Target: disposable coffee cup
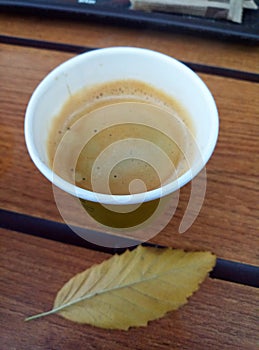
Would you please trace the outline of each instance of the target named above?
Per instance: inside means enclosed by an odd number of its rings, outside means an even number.
[[[25,138],[28,151],[37,168],[53,185],[53,191],[60,189],[62,193],[73,197],[79,208],[77,212],[87,216],[83,224],[87,229],[130,236],[129,232],[143,232],[147,228],[150,233],[141,240],[147,240],[164,227],[174,214],[170,212],[161,224],[154,224],[153,218],[165,218],[164,212],[176,207],[175,203],[170,202],[170,198],[178,198],[175,194],[183,186],[194,179],[204,168],[212,154],[217,141],[219,124],[216,104],[209,90],[197,74],[177,60],[161,53],[145,49],[130,47],[114,47],[90,51],[77,56],[63,63],[48,74],[38,86],[32,95],[27,108],[25,118]],[[125,194],[112,193],[111,189],[98,191],[99,187],[95,186],[90,190],[77,185],[75,172],[71,178],[55,170],[55,162],[50,166],[48,150],[48,143],[54,120],[70,98],[87,87],[101,86],[118,81],[137,81],[148,85],[177,101],[187,114],[192,127],[185,127],[187,147],[177,139],[179,133],[173,131],[175,123],[182,123],[181,116],[173,114],[164,106],[157,105],[144,101],[117,101],[99,108],[97,115],[95,109],[72,125],[77,125],[79,130],[85,127],[86,139],[80,143],[71,160],[67,160],[66,155],[70,148],[65,134],[56,152],[68,169],[74,169],[84,146],[92,137],[86,124],[90,119],[93,127],[96,120],[102,118],[100,111],[102,107],[105,116],[102,131],[114,125],[123,125],[140,124],[176,140],[185,157],[185,167],[168,163],[169,174],[172,166],[172,175],[155,188],[149,189],[141,182],[136,181],[138,189]],[[132,147],[136,153],[131,157],[135,159],[139,157],[159,174],[160,168],[166,167],[166,160],[163,164],[164,150],[159,157],[159,146],[152,138],[142,141],[138,134],[129,146],[125,138],[117,142],[118,148],[105,147],[98,158],[99,164],[109,163],[112,158],[114,164],[107,166],[105,178],[100,175],[96,177],[100,184],[108,183],[107,178],[120,161],[120,156],[124,159],[128,149]],[[65,221],[70,225],[70,218],[63,214],[63,202],[55,196],[58,208]],[[155,113],[158,117],[150,122],[148,116]],[[132,116],[124,111],[133,107],[134,112]],[[116,112],[119,106],[123,113]],[[94,175],[91,180],[95,181]],[[112,118],[117,113],[117,117]]]

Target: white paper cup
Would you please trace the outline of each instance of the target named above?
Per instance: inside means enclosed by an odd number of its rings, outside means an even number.
[[[30,100],[26,111],[25,122],[25,140],[30,155],[36,166],[44,176],[64,191],[86,201],[93,211],[98,211],[97,220],[103,215],[96,206],[112,206],[109,208],[137,205],[143,202],[151,202],[173,193],[190,181],[203,169],[213,152],[217,140],[219,123],[217,109],[213,98],[207,87],[197,75],[186,66],[175,59],[160,53],[145,49],[129,47],[114,47],[110,48],[100,49],[79,55],[62,64],[48,74],[35,90]],[[123,79],[135,79],[151,85],[177,100],[188,112],[193,124],[195,131],[194,135],[196,147],[189,168],[178,178],[162,187],[147,192],[128,195],[112,195],[92,192],[78,187],[63,179],[52,171],[48,164],[47,142],[53,119],[58,113],[71,95],[76,93],[86,86],[90,87],[98,84]]]

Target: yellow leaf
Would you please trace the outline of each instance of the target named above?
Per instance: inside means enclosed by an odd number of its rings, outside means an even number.
[[[181,250],[168,248],[164,249],[140,246],[132,251],[127,251],[121,255],[116,255],[98,265],[93,266],[85,271],[76,275],[66,283],[58,293],[55,300],[53,309],[45,313],[30,317],[27,320],[58,312],[62,316],[73,321],[90,324],[99,327],[111,329],[121,329],[126,330],[130,327],[137,326],[146,326],[148,321],[159,318],[169,311],[177,309],[187,302],[188,298],[198,289],[200,284],[215,265],[216,257],[209,252],[185,252]]]

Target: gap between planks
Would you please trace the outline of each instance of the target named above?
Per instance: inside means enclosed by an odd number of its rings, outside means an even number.
[[[49,220],[24,214],[1,209],[0,212],[0,227],[25,234],[36,236],[41,238],[77,246],[83,247],[97,251],[113,254],[117,253],[121,253],[126,249],[118,248],[109,248],[96,245],[85,240],[73,232],[73,230],[68,226],[66,224]],[[217,258],[216,266],[209,276],[213,278],[236,283],[254,287],[259,287],[259,267],[252,265],[241,263],[219,258]],[[140,242],[127,239],[127,240],[132,249],[142,242]],[[89,234],[99,235],[100,239],[107,234],[100,232],[91,231]],[[164,246],[160,246],[150,243],[144,243],[143,245],[154,247],[165,248]],[[118,238],[119,237],[114,237],[114,244]]]
[[[42,49],[49,50],[59,51],[63,52],[79,54],[90,51],[98,49],[98,48],[84,46],[71,44],[61,43],[20,37],[4,35],[0,35],[0,43],[4,44],[20,46]],[[221,67],[214,66],[184,61],[180,61],[190,68],[196,72],[201,73],[235,79],[258,83],[259,81],[259,74],[250,72]]]

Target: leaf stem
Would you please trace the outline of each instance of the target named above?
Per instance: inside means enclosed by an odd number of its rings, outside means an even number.
[[[49,315],[54,314],[63,309],[67,306],[70,306],[68,305],[61,305],[61,306],[54,308],[51,310],[44,312],[31,316],[30,316],[26,318],[25,319],[26,322],[29,321],[39,318],[44,317]]]
[[[50,310],[49,311],[38,314],[31,316],[30,316],[26,318],[25,319],[26,322],[29,321],[42,317],[47,316],[51,314],[53,314],[57,311],[54,309]]]
[[[99,294],[99,293],[88,294],[85,298],[79,298],[71,301],[67,303],[54,308],[51,310],[38,314],[25,318],[25,321],[30,321],[38,318],[47,316],[53,314],[54,314],[77,303],[81,301],[92,297]]]

